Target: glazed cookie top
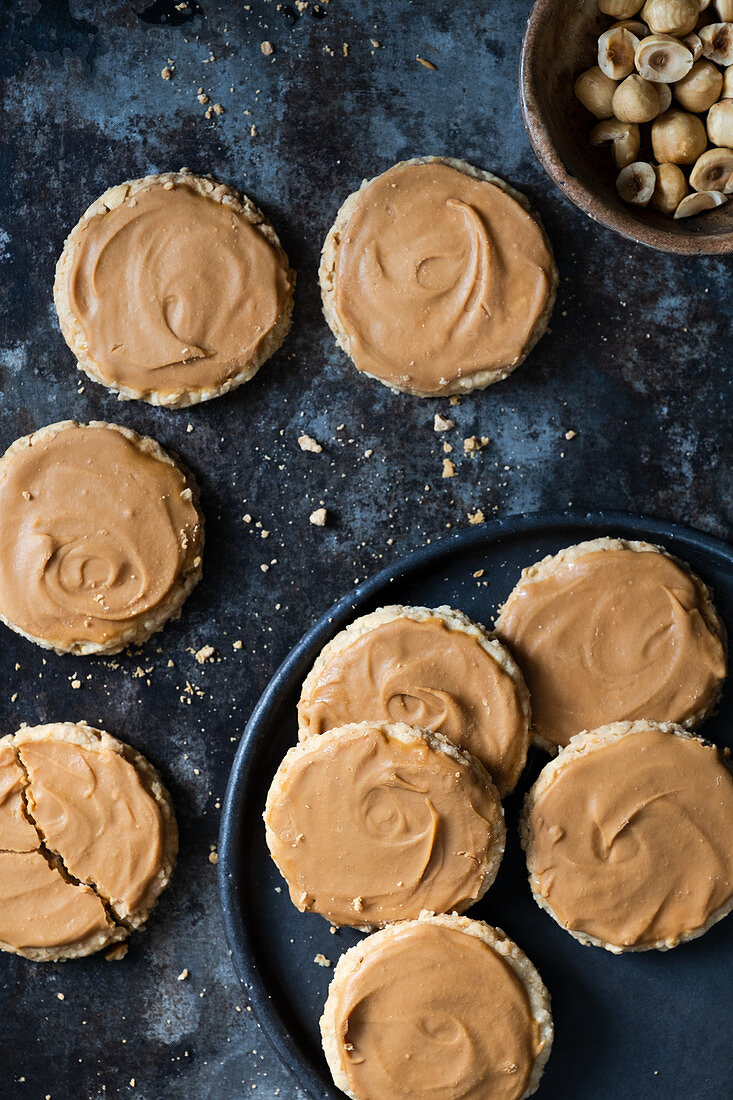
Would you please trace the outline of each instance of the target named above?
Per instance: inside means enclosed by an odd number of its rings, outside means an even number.
[[[695,724],[715,701],[727,670],[721,628],[703,585],[676,561],[649,544],[629,544],[607,539],[571,548],[528,569],[510,595],[497,621],[497,635],[508,645],[520,665],[530,691],[534,730],[550,746],[565,745],[576,733],[619,720],[640,718]]]
[[[733,898],[733,777],[720,759],[717,750],[675,726],[622,722],[575,738],[541,774],[527,801],[525,830],[531,886],[564,927],[618,948],[670,946],[704,929],[711,917]]]
[[[329,995],[337,1036],[339,1061],[352,1095],[363,1100],[421,1100],[428,1096],[441,1100],[487,1100],[517,1100],[525,1094],[541,1044],[538,1025],[523,983],[504,957],[478,937],[449,926],[420,921],[377,934],[364,952],[361,962],[333,984]]]
[[[105,384],[143,394],[153,392],[165,398],[193,391],[214,391],[255,358],[282,315],[291,294],[289,274],[273,231],[263,233],[260,212],[228,189],[204,179],[180,176],[137,181],[112,190],[90,209],[69,238],[59,269],[59,290],[80,331],[81,345]]]
[[[496,874],[504,843],[503,815],[496,790],[481,767],[444,740],[400,724],[361,723],[329,731],[290,750],[279,768],[268,795],[265,816],[267,840],[272,856],[289,886],[292,901],[301,911],[315,910],[336,924],[369,927],[418,915],[423,908],[442,913],[469,904],[481,894]]]
[[[481,761],[502,795],[514,786],[525,760],[528,742],[529,708],[521,675],[500,643],[493,641],[460,613],[449,609],[387,607],[356,621],[330,643],[305,682],[298,707],[301,738],[305,738],[348,723],[365,720],[396,721],[439,732]]]
[[[451,389],[457,380],[510,367],[520,358],[548,306],[553,280],[553,260],[543,233],[531,214],[502,187],[442,162],[398,164],[359,190],[339,238],[334,280],[336,312],[348,336],[348,351],[357,368],[401,389],[436,395]]]
[[[200,568],[201,522],[191,489],[182,471],[154,442],[97,421],[84,426],[65,421],[17,441],[0,461],[0,614],[23,633],[55,648],[80,650],[127,640],[139,624],[154,616],[171,597],[184,576]]]

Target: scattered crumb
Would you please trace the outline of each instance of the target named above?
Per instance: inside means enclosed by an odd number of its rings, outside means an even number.
[[[331,967],[331,960],[321,953],[318,953],[314,958],[313,962],[322,967]]]
[[[177,977],[177,981],[185,981],[189,976],[189,972],[188,968],[184,968]]]
[[[313,525],[321,527],[326,526],[327,516],[328,514],[326,508],[322,507],[312,512],[309,517],[309,522]]]
[[[241,639],[237,639],[233,644],[233,649],[236,650],[241,650],[243,647],[243,643]]]
[[[377,40],[373,38],[370,39],[371,44],[374,49],[378,49],[381,48],[381,43]]]
[[[211,864],[216,865],[218,862],[218,853],[213,849],[209,854],[208,859]]]
[[[363,910],[363,897],[359,896],[353,899],[353,907],[355,911],[360,912]]]
[[[65,996],[63,993],[59,992],[58,994],[57,992],[57,997],[60,1001],[64,1001],[65,1000]]]
[[[161,78],[169,82],[172,78],[172,70],[169,66],[165,66],[161,71]]]
[[[468,515],[469,525],[479,525],[485,523],[485,517],[484,513],[481,509],[477,509],[473,512],[469,512]]]
[[[449,418],[443,417],[440,413],[436,413],[434,419],[434,430],[437,432],[443,432],[452,429],[455,425],[455,421]]]
[[[266,40],[261,43],[261,51],[263,55],[267,56],[271,56],[274,52],[274,47],[271,42]]]
[[[76,679],[71,680],[71,685],[72,689],[77,690],[81,688],[81,684],[80,680]]]
[[[575,438],[578,434],[575,430],[571,430],[565,431],[564,438],[569,441]]]
[[[321,444],[318,443],[314,438],[306,434],[304,434],[298,437],[298,444],[301,450],[314,453],[321,453],[323,449]]]
[[[105,954],[105,959],[108,961],[120,961],[125,957],[129,949],[129,946],[127,942],[119,943],[110,948]]]
[[[484,575],[485,571],[482,567],[481,569],[475,571],[472,575],[475,578],[480,578]]]
[[[208,644],[195,653],[195,660],[202,665],[211,659],[215,652],[214,647]]]
[[[460,398],[456,395],[454,395],[449,398],[449,404],[454,407],[460,405]]]
[[[435,71],[437,66],[428,60],[417,55],[416,60],[424,67],[430,70]]]
[[[475,436],[475,435],[464,439],[464,452],[472,457],[479,453],[489,442],[489,438],[485,436],[479,437]]]
[[[204,94],[203,88],[199,87],[197,94],[197,101],[203,105],[210,103],[209,97],[205,92]]]
[[[452,460],[445,458],[443,461],[443,465],[442,476],[444,479],[456,476],[456,469]]]
[[[253,123],[250,128],[250,136],[254,138],[258,135],[258,131],[256,125]]]

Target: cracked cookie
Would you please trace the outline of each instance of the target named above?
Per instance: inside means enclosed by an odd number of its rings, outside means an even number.
[[[56,723],[24,729],[0,739],[0,949],[38,961],[56,961],[90,954],[142,927],[170,878],[178,849],[178,832],[171,801],[156,770],[135,750],[102,731],[81,724]]]
[[[129,644],[140,644],[172,618],[179,617],[184,602],[202,573],[203,523],[195,480],[155,441],[109,422],[93,421],[85,425],[66,420],[41,429],[14,442],[0,460],[0,620],[27,639],[62,654],[116,653]]]

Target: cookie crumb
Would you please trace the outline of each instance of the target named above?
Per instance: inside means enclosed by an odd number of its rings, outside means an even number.
[[[417,54],[416,58],[417,62],[421,64],[424,67],[432,71],[436,71],[437,66],[428,60],[424,58]]]
[[[189,972],[188,968],[184,968],[177,976],[177,981],[185,981],[189,976]]]
[[[331,960],[327,958],[324,954],[318,953],[314,958],[313,962],[322,967],[326,968],[331,966]]]
[[[483,577],[485,570],[482,568],[473,572],[472,576],[477,579]]]
[[[207,644],[195,653],[195,660],[202,665],[211,659],[215,652],[214,647],[209,644]]]
[[[237,639],[233,644],[233,649],[236,650],[241,650],[243,647],[243,643],[241,639]]]
[[[73,690],[78,690],[81,688],[81,684],[80,680],[74,678],[71,682],[71,686]]]
[[[444,479],[456,476],[456,470],[455,465],[452,460],[448,458],[444,458],[443,463],[442,476]]]
[[[315,453],[321,453],[323,449],[321,444],[318,443],[314,438],[306,434],[304,434],[298,437],[298,444],[301,450],[303,451]]]
[[[353,907],[355,911],[360,912],[363,910],[363,898],[360,896],[353,898]]]
[[[474,435],[464,439],[464,452],[472,457],[479,453],[489,442],[489,438],[486,436],[478,437]]]
[[[468,515],[469,525],[479,525],[485,523],[485,517],[484,513],[481,509],[477,509],[473,512],[469,512]]]
[[[59,992],[57,995],[58,1000],[63,1001],[65,1000],[65,996],[63,993]]]
[[[321,527],[326,526],[328,512],[324,507],[320,507],[312,512],[309,517],[309,522],[313,525]]]
[[[452,429],[455,425],[455,421],[447,417],[443,417],[440,413],[436,413],[434,417],[434,431],[439,432],[443,432]]]
[[[105,954],[106,961],[120,961],[125,957],[129,949],[128,943],[124,942],[123,943],[119,943],[110,948]]]
[[[274,52],[274,46],[270,41],[266,40],[261,43],[261,51],[264,56],[271,56]]]
[[[575,438],[578,433],[574,430],[570,429],[564,433],[564,438],[569,441]]]
[[[211,864],[215,866],[218,862],[218,854],[216,850],[212,850],[209,854],[208,859]]]
[[[250,136],[254,138],[258,135],[258,130],[255,124],[253,123],[250,128]]]
[[[172,78],[172,70],[169,66],[165,66],[161,71],[161,78],[169,82]]]

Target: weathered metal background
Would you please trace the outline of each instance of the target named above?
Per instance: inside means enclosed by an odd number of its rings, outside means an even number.
[[[0,151],[0,448],[34,428],[66,417],[115,419],[178,450],[200,479],[208,524],[204,579],[180,619],[136,654],[110,661],[48,656],[4,629],[0,638],[0,731],[10,732],[23,722],[84,718],[132,741],[162,769],[178,807],[183,842],[178,870],[146,932],[133,938],[127,958],[42,966],[0,957],[1,1097],[136,1097],[142,1100],[298,1096],[249,1014],[223,942],[211,848],[216,842],[219,805],[237,740],[253,703],[289,647],[333,599],[383,564],[466,520],[477,506],[490,516],[573,506],[620,508],[678,520],[723,536],[732,534],[731,260],[678,260],[631,246],[589,222],[554,191],[529,150],[517,103],[517,61],[528,0],[421,0],[330,0],[329,4],[217,3],[5,0],[0,21],[2,91]],[[530,195],[555,244],[562,282],[551,330],[515,377],[450,409],[457,428],[441,437],[432,431],[433,414],[448,405],[396,396],[357,374],[335,347],[321,316],[316,273],[320,244],[342,199],[362,180],[403,157],[429,153],[456,155],[496,172]],[[294,328],[282,351],[242,391],[191,411],[167,412],[117,400],[79,374],[58,330],[51,298],[53,268],[65,236],[89,202],[115,181],[184,165],[241,187],[266,209],[279,231],[299,276]],[[455,446],[456,478],[441,478],[444,439]],[[322,455],[300,453],[296,439],[305,430],[324,444]],[[462,440],[474,434],[490,438],[479,457],[464,457]],[[327,528],[311,527],[307,515],[323,502],[330,512]],[[213,644],[218,661],[200,666],[193,652]]]

